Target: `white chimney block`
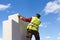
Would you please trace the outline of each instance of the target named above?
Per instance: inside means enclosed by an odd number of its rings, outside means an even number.
[[[18,13],[13,15],[8,16],[9,21],[10,20],[13,20],[17,22],[18,24],[19,22],[18,16],[19,14]]]
[[[18,19],[18,15],[19,15],[18,13],[13,15],[8,16],[8,20],[3,21],[3,40],[26,40],[26,28],[28,23],[27,23],[23,21]],[[21,16],[22,15],[20,15],[20,16]],[[20,22],[20,23],[19,24],[19,22]]]

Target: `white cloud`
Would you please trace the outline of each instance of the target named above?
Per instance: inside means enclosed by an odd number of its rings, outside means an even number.
[[[49,39],[51,38],[51,36],[47,36],[44,38]]]
[[[60,32],[56,35],[58,36],[52,35],[48,35],[47,33],[47,36],[42,37],[41,40],[60,40]]]
[[[47,28],[49,24],[52,24],[49,22],[46,22],[42,23],[38,26],[40,27]]]
[[[0,40],[2,40],[2,38],[0,38]]]
[[[46,36],[45,35],[44,40],[52,40],[52,36]]]
[[[58,17],[57,20],[60,21],[60,17]]]
[[[56,40],[60,40],[60,36],[56,38],[58,39]]]
[[[58,13],[60,10],[60,0],[56,0],[52,2],[48,2],[45,8],[44,7],[44,11],[46,14],[51,13]]]
[[[0,4],[0,11],[3,10],[4,10],[8,9],[11,5],[12,4],[3,5],[5,4]]]
[[[59,31],[57,38],[56,36],[57,40],[60,40],[60,33]]]
[[[47,28],[47,27],[46,23],[42,23],[38,26],[45,28]]]
[[[60,32],[58,35],[60,36]]]
[[[41,40],[44,40],[42,39],[44,38],[40,37]]]
[[[57,40],[60,40],[60,31],[58,34]]]

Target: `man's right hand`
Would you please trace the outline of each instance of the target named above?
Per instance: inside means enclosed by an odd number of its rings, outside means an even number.
[[[20,16],[20,19],[24,18]]]
[[[24,18],[22,16],[18,15],[18,18],[20,19]]]

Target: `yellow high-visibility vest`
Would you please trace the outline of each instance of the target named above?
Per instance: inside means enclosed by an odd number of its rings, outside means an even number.
[[[39,18],[35,17],[32,17],[32,19],[30,23],[28,24],[27,29],[38,31],[39,26],[41,22]]]

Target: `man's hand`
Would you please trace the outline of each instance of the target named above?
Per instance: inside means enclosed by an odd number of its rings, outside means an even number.
[[[20,19],[24,18],[20,16]]]
[[[18,18],[20,19],[24,18],[22,16],[18,15]]]

